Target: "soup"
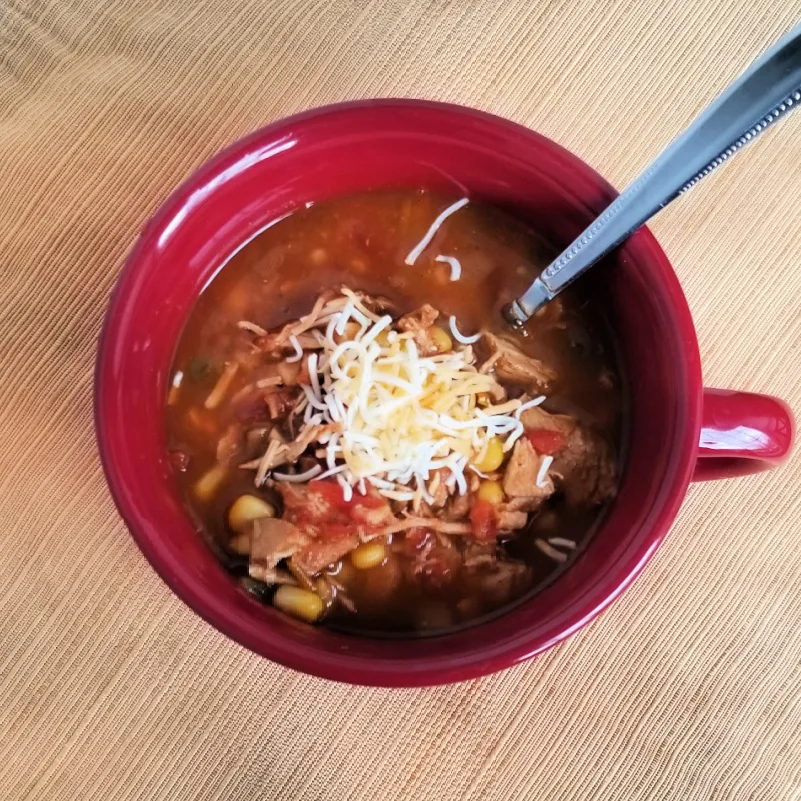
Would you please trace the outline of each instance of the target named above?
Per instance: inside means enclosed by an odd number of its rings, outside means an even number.
[[[573,287],[540,312],[520,331],[508,330],[499,309],[522,291],[548,261],[549,249],[531,230],[492,207],[424,192],[399,191],[354,195],[308,206],[273,224],[236,253],[200,295],[176,349],[167,404],[169,454],[180,489],[202,532],[247,592],[304,621],[369,633],[433,633],[465,625],[518,601],[563,571],[577,555],[617,491],[624,393],[608,331],[589,301]]]

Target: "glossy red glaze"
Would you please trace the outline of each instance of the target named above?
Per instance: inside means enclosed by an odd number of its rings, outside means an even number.
[[[430,685],[471,678],[518,663],[557,643],[593,619],[631,583],[658,546],[675,517],[694,471],[702,417],[702,385],[697,341],[686,301],[668,260],[648,230],[638,231],[618,252],[584,278],[612,314],[630,383],[630,444],[620,492],[603,525],[572,567],[539,594],[489,623],[447,636],[399,641],[358,638],[300,624],[249,598],[222,568],[195,529],[175,489],[167,457],[163,411],[168,370],[177,337],[197,295],[235,250],[273,221],[304,203],[339,194],[385,187],[424,187],[450,194],[466,193],[504,208],[540,229],[558,246],[568,242],[615,197],[615,191],[589,167],[551,141],[511,122],[466,108],[419,101],[372,101],[318,109],[274,124],[238,142],[209,162],[177,189],[143,231],[121,274],[109,307],[97,362],[95,412],[100,452],[114,498],[141,550],[175,593],[213,625],[251,649],[282,664],[320,676],[355,683],[394,686]],[[706,407],[712,424],[721,414],[722,430],[735,430],[737,407]]]
[[[763,471],[783,462],[791,450],[794,437],[794,423],[792,414],[784,402],[771,396],[724,390],[706,389],[704,393],[702,421],[699,443],[698,459],[692,480],[706,480],[744,475]]]

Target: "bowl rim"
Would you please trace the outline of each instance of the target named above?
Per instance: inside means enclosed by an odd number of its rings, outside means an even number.
[[[174,188],[143,226],[116,279],[102,324],[95,363],[93,416],[98,450],[112,498],[129,532],[154,570],[179,598],[216,629],[255,652],[285,666],[326,679],[369,686],[398,687],[433,686],[478,677],[518,664],[555,645],[592,621],[630,586],[664,539],[678,512],[691,478],[701,418],[702,386],[699,346],[689,307],[672,265],[650,230],[644,226],[637,232],[638,242],[648,261],[658,262],[668,295],[666,300],[679,325],[687,356],[686,369],[688,388],[685,429],[676,436],[672,461],[675,465],[673,485],[665,492],[661,514],[651,527],[650,535],[627,560],[628,567],[609,588],[602,603],[545,642],[511,644],[503,652],[485,659],[445,666],[434,665],[410,672],[408,666],[388,664],[374,670],[337,665],[334,655],[320,660],[287,648],[278,653],[268,652],[242,629],[220,615],[203,592],[173,574],[156,548],[138,527],[138,520],[124,494],[124,481],[112,460],[112,447],[103,412],[105,393],[103,377],[108,368],[110,329],[142,259],[196,186],[205,184],[228,162],[281,131],[324,116],[358,113],[366,109],[428,109],[447,114],[466,115],[493,128],[536,141],[572,168],[611,201],[619,193],[585,161],[544,135],[505,118],[463,105],[428,100],[384,98],[343,102],[314,108],[277,120],[237,140],[215,154]],[[596,212],[577,195],[576,200],[590,212]]]

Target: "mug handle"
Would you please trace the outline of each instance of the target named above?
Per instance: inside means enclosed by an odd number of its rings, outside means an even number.
[[[778,466],[787,459],[792,448],[794,436],[793,414],[785,402],[772,396],[745,392],[705,388],[703,392],[702,423],[696,464],[692,480],[699,481],[740,476],[759,472]]]

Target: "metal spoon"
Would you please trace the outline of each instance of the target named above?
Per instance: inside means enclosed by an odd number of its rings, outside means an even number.
[[[755,62],[697,117],[615,201],[563,252],[552,262],[520,297],[504,308],[503,313],[509,323],[518,328],[580,275],[674,199],[694,186],[775,122],[801,104],[801,24],[798,24]]]

